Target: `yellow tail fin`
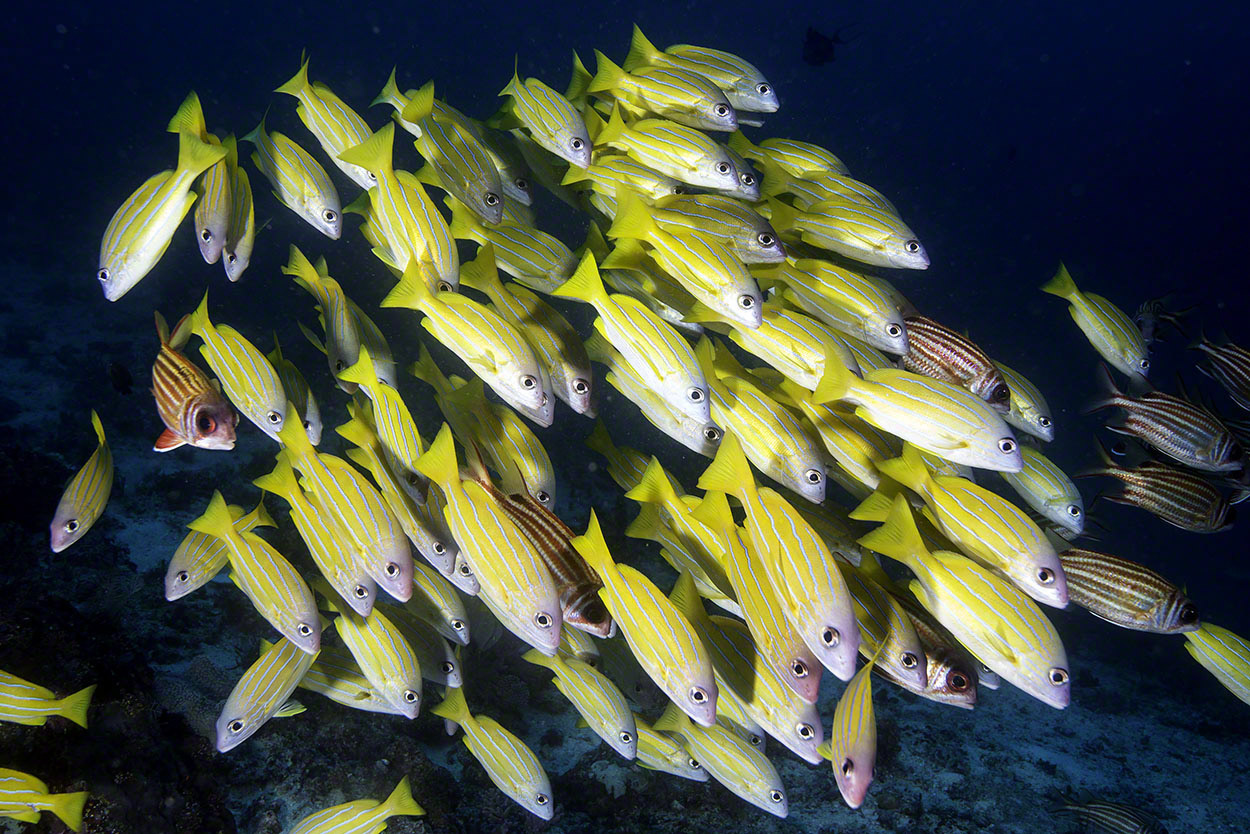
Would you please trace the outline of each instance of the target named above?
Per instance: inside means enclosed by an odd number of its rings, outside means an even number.
[[[57,705],[57,713],[83,728],[88,726],[87,714],[96,685],[91,685],[60,700]]]
[[[890,513],[884,524],[859,539],[859,544],[909,566],[914,565],[919,555],[928,555],[906,499],[901,494],[895,497]]]
[[[1053,278],[1041,287],[1041,291],[1069,300],[1079,292],[1065,265],[1061,262],[1056,273]]]
[[[285,93],[299,98],[300,93],[309,86],[308,75],[308,70],[309,60],[305,54],[302,59],[300,68],[292,78],[279,87],[275,89],[275,93]]]
[[[411,792],[409,779],[406,775],[400,781],[390,795],[382,804],[386,810],[387,816],[407,815],[420,816],[427,812],[416,802]]]

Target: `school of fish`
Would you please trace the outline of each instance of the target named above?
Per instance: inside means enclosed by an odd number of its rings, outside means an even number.
[[[1250,704],[1250,641],[1206,621],[1181,589],[1143,564],[1072,545],[1085,532],[1086,506],[1072,479],[1042,453],[1058,428],[1041,391],[953,327],[926,317],[894,286],[929,266],[929,253],[893,203],[826,149],[797,139],[743,135],[780,106],[776,89],[755,66],[730,53],[689,44],[657,49],[637,27],[622,63],[598,51],[593,74],[578,57],[566,91],[514,72],[497,113],[479,122],[436,97],[434,82],[403,92],[394,71],[373,104],[387,111],[377,128],[302,65],[276,92],[292,97],[306,133],[291,137],[262,123],[240,140],[208,134],[200,99],[191,92],[167,126],[178,137],[177,167],[148,178],[118,209],[103,236],[96,279],[115,302],[156,267],[189,212],[203,259],[240,281],[256,243],[254,175],[267,179],[278,202],[336,244],[319,258],[291,246],[283,272],[312,299],[321,332],[304,331],[325,355],[336,400],[322,372],[306,377],[282,353],[211,317],[209,293],[171,329],[158,311],[153,375],[155,452],[234,449],[240,414],[277,444],[272,471],[253,483],[218,483],[168,565],[165,596],[174,602],[224,573],[275,631],[223,704],[214,741],[224,755],[276,716],[297,715],[299,687],[355,709],[416,719],[424,712],[443,718],[505,796],[543,820],[559,811],[545,768],[523,739],[470,706],[490,673],[461,667],[473,611],[484,606],[609,748],[643,767],[698,781],[715,780],[742,800],[784,818],[793,800],[764,749],[768,736],[813,766],[828,761],[845,804],[858,809],[873,782],[877,737],[872,690],[891,684],[937,703],[969,709],[1002,680],[1058,710],[1076,696],[1065,649],[1045,610],[1074,603],[1118,627],[1184,636],[1187,651],[1237,697]],[[1243,441],[1208,405],[1150,387],[1148,345],[1183,316],[1152,300],[1133,319],[1105,298],[1079,289],[1063,265],[1042,290],[1061,299],[1102,360],[1103,398],[1092,407],[1125,412],[1113,430],[1134,440],[1133,462],[1104,457],[1095,473],[1121,481],[1120,500],[1197,533],[1228,529],[1246,489]],[[556,515],[562,479],[533,429],[556,423],[597,453],[638,514],[626,529],[604,529],[602,506],[580,533]],[[98,446],[67,487],[51,523],[51,550],[60,553],[82,537],[106,508],[115,466],[101,419],[91,413]],[[596,414],[609,399],[707,460],[697,484],[682,484],[656,455],[615,444]],[[59,715],[84,726],[92,688],[67,697],[0,671],[0,720],[35,725]],[[292,829],[301,834],[381,831],[388,816],[421,813],[405,777],[386,801],[362,799],[313,813]],[[31,822],[48,810],[79,831],[86,794],[54,795],[35,777],[0,768],[0,815]],[[1199,338],[1203,369],[1240,408],[1250,409],[1250,350]],[[405,308],[454,369],[428,352],[397,358],[368,307]],[[578,251],[535,226],[538,186],[584,215],[589,228]],[[644,715],[606,660],[626,652],[670,702],[661,714]],[[349,275],[362,256],[358,236],[395,281],[385,298],[355,299]],[[632,564],[627,539],[653,540],[679,579],[666,588]],[[290,519],[308,553],[279,553],[260,533]],[[844,685],[833,716],[815,707],[825,671]],[[422,404],[399,395],[401,370],[424,382]],[[424,164],[415,173],[395,166],[414,148]],[[238,141],[251,145],[252,176],[243,168]],[[594,316],[589,332],[569,323]]]

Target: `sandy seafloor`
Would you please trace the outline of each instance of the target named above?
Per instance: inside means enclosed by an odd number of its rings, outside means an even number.
[[[58,790],[90,788],[89,832],[236,831],[275,834],[320,807],[364,796],[383,797],[405,773],[428,816],[391,821],[391,831],[597,831],[1016,832],[1072,831],[1046,813],[1054,793],[1074,787],[1148,808],[1175,832],[1245,832],[1250,776],[1238,763],[1250,760],[1250,712],[1187,657],[1180,639],[1117,630],[1077,610],[1054,613],[1074,672],[1073,705],[1057,712],[1008,687],[983,694],[974,712],[936,706],[877,681],[875,692],[880,741],[876,781],[858,812],[843,806],[829,768],[808,766],[774,743],[769,749],[788,790],[791,814],[784,823],[738,800],[716,783],[698,784],[643,770],[617,757],[590,732],[573,726],[577,714],[545,680],[548,674],[519,660],[520,644],[507,634],[490,651],[465,657],[471,706],[497,718],[531,744],[552,777],[557,816],[546,828],[494,789],[459,741],[446,738],[441,720],[425,714],[414,722],[351,711],[307,692],[297,693],[308,712],[272,722],[228,756],[212,752],[212,724],[232,684],[251,661],[268,628],[224,578],[173,604],[162,599],[166,560],[214,487],[249,506],[258,494],[246,481],[267,469],[274,446],[249,424],[241,425],[239,446],[232,455],[183,451],[161,456],[149,452],[157,424],[145,388],[149,346],[127,334],[91,331],[89,322],[49,330],[60,301],[33,276],[5,268],[6,285],[16,288],[0,305],[9,380],[0,417],[5,443],[2,500],[23,510],[1,530],[9,564],[0,582],[0,655],[11,669],[67,692],[93,681],[100,684],[88,732],[56,719],[43,729],[0,725],[5,764],[36,771]],[[46,522],[62,482],[92,448],[82,403],[88,399],[106,415],[118,476],[107,512],[83,540],[59,556],[46,552]],[[548,442],[562,476],[561,511],[578,527],[592,503],[616,531],[632,512],[577,443]],[[666,587],[673,579],[650,545],[628,544],[612,539],[617,557],[641,564]],[[123,396],[107,384],[104,356],[133,357],[134,390]],[[623,410],[609,424],[663,453],[674,449],[655,432],[630,428]],[[316,382],[329,426],[343,420],[343,400]],[[289,553],[297,546],[283,511],[271,500],[282,530],[270,538]],[[841,686],[826,673],[820,707],[827,723]],[[583,435],[591,425],[562,411],[556,426]],[[0,821],[3,834],[32,828]],[[46,816],[38,831],[60,831]],[[427,429],[432,415],[416,411]]]

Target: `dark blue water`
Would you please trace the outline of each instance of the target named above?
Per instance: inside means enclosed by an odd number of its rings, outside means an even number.
[[[176,454],[132,468],[118,451],[119,505],[128,509],[53,561],[45,556],[45,525],[65,480],[91,450],[85,412],[97,407],[116,438],[142,456],[159,427],[145,392],[153,348],[151,310],[180,316],[210,288],[214,319],[233,323],[266,348],[275,329],[337,421],[346,414],[293,322],[312,323],[309,299],[279,272],[291,243],[327,258],[350,294],[371,310],[391,284],[348,222],[342,241],[330,243],[278,205],[253,169],[258,224],[270,220],[242,283],[228,286],[218,265],[204,265],[185,225],[159,266],[118,304],[104,302],[93,276],[101,233],[118,204],[147,176],[173,164],[177,145],[164,124],[190,88],[200,93],[211,131],[245,135],[269,108],[269,124],[315,149],[289,98],[268,92],[294,74],[302,48],[312,56],[311,71],[378,127],[389,114],[366,108],[396,64],[405,87],[434,78],[438,95],[474,117],[491,114],[514,65],[562,90],[574,48],[591,67],[595,47],[620,60],[636,19],[655,43],[689,42],[731,50],[756,63],[780,91],[783,108],[752,136],[791,136],[825,145],[894,202],[930,252],[930,270],[889,276],[926,314],[971,334],[989,353],[1028,375],[1047,395],[1059,425],[1051,456],[1070,472],[1093,464],[1097,419],[1078,415],[1095,393],[1096,356],[1058,300],[1037,291],[1062,258],[1079,284],[1130,310],[1143,300],[1175,292],[1177,306],[1197,305],[1186,326],[1250,343],[1245,270],[1250,114],[1245,105],[1250,13],[1242,4],[896,3],[636,3],[627,15],[600,4],[305,4],[284,10],[230,2],[187,6],[78,3],[4,12],[2,111],[7,119],[0,254],[4,278],[3,440],[8,552],[0,562],[0,587],[20,604],[0,619],[0,667],[72,682],[101,679],[102,734],[155,740],[180,769],[172,811],[141,743],[123,759],[138,777],[108,781],[122,766],[75,729],[0,728],[0,767],[30,765],[111,802],[94,831],[279,830],[320,805],[388,792],[406,765],[434,830],[520,830],[534,822],[498,795],[465,758],[424,718],[420,730],[376,724],[305,694],[311,713],[268,728],[223,763],[168,705],[122,708],[149,695],[167,668],[213,653],[221,675],[177,673],[216,705],[253,655],[263,628],[228,586],[186,605],[161,601],[159,565],[215,487],[253,501],[250,479],[268,470],[272,446],[247,426],[235,461]],[[1149,803],[1175,830],[1246,830],[1226,808],[1246,763],[1214,751],[1248,754],[1246,709],[1188,657],[1179,640],[1114,630],[1077,610],[1055,615],[1077,674],[1073,709],[1059,715],[1002,692],[963,724],[935,724],[936,738],[923,743],[925,720],[890,715],[903,696],[884,695],[882,772],[862,814],[843,809],[830,779],[779,753],[801,830],[1038,831],[1047,792],[1082,781],[1113,798]],[[1249,634],[1246,528],[1204,537],[1171,528],[1139,510],[1098,503],[1093,511],[1106,530],[1092,546],[1135,558],[1185,585],[1206,619]],[[554,776],[559,831],[718,821],[768,830],[770,819],[714,788],[632,776],[622,796],[608,798],[589,758]],[[561,512],[580,530],[592,503],[622,524],[632,512],[565,438],[584,436],[590,424],[565,411],[543,439],[570,470]],[[619,400],[607,420],[618,440],[658,454],[691,485],[703,463],[642,426]],[[1153,380],[1170,391],[1177,373],[1234,417],[1237,408],[1197,373],[1182,336],[1155,347]],[[1161,715],[1183,706],[1195,747],[1179,762],[1123,739],[1150,736]],[[510,658],[481,664],[469,698],[488,705],[539,675]],[[853,24],[854,38],[824,67],[802,62],[804,32]],[[539,224],[576,248],[586,223],[552,199],[538,204]],[[377,315],[402,361],[414,357],[418,328],[406,310]],[[1060,761],[1101,732],[1123,744],[1087,771]],[[1204,797],[1176,796],[1178,763],[1220,786]],[[545,757],[538,738],[553,719],[520,712],[511,723]],[[29,654],[90,632],[99,636],[66,648],[66,662],[34,663]],[[912,751],[928,744],[963,752],[926,770]],[[108,384],[109,361],[129,368],[136,391],[123,396]],[[1095,684],[1082,708],[1082,653]],[[1087,503],[1110,482],[1083,481]],[[398,162],[419,164],[411,146],[396,150]],[[419,409],[432,434],[436,413],[428,402]],[[957,791],[937,773],[965,774]],[[896,791],[892,803],[874,804],[877,791]],[[395,821],[392,831],[423,830],[411,821]],[[1010,802],[1012,814],[980,811]],[[339,179],[345,203],[357,192]]]

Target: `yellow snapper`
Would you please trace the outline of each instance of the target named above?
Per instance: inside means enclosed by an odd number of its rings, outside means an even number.
[[[779,102],[774,88],[753,65],[733,54],[714,49],[683,44],[673,45],[662,51],[658,50],[635,24],[628,56],[623,65],[629,72],[641,66],[673,67],[703,75],[724,91],[729,101],[735,108],[760,113],[777,112]]]
[[[765,270],[757,268],[752,274],[783,284],[785,289],[781,296],[788,302],[819,319],[840,332],[864,341],[881,350],[902,355],[908,352],[906,329],[901,312],[880,285],[867,277],[824,260],[812,259],[793,259]]]
[[[767,758],[733,730],[720,723],[703,726],[696,724],[674,704],[670,705],[653,726],[658,731],[667,732],[680,738],[686,748],[710,775],[740,798],[778,817],[785,818],[788,813],[788,802],[783,785],[775,768]]]
[[[1210,623],[1203,623],[1199,629],[1185,633],[1187,651],[1227,689],[1243,702],[1250,704],[1250,641],[1228,630]]]
[[[165,579],[165,596],[168,601],[174,601],[198,589],[215,577],[229,561],[229,549],[227,543],[214,536],[191,530],[176,549],[168,567]],[[252,511],[245,514],[242,507],[231,504],[228,508],[238,532],[248,532],[259,526],[276,527],[275,523],[266,510],[262,499]]]
[[[637,733],[637,762],[642,768],[667,773],[696,782],[706,782],[709,778],[708,773],[693,756],[686,752],[682,746],[665,733],[657,732],[639,716],[635,713],[635,722]]]
[[[512,97],[511,109],[537,145],[578,167],[585,168],[590,164],[592,146],[585,122],[567,99],[538,79],[528,78],[522,81],[514,68],[513,78],[499,95]]]
[[[206,169],[199,182],[200,196],[196,204],[194,216],[197,243],[204,260],[211,264],[217,262],[226,243],[228,229],[233,212],[229,164],[224,157]],[[192,90],[168,125],[167,131],[177,134],[187,131],[210,145],[224,144],[214,136],[208,133],[200,101],[197,94]]]
[[[221,141],[226,150],[226,160],[231,196],[231,213],[222,252],[222,262],[228,279],[232,282],[237,282],[249,264],[256,234],[253,195],[248,174],[238,163],[237,141],[232,134]]]
[[[320,443],[323,427],[319,405],[306,380],[297,367],[284,356],[275,332],[274,337],[274,348],[266,357],[277,371],[283,388],[289,399],[294,405],[311,443],[315,446]]]
[[[573,252],[557,238],[532,226],[511,221],[506,219],[493,226],[486,225],[465,211],[461,202],[450,198],[446,201],[452,212],[450,228],[454,237],[493,245],[498,266],[529,288],[546,293],[551,293],[572,274],[577,262]]]
[[[724,195],[712,194],[687,195],[680,194],[656,200],[656,209],[650,213],[656,223],[674,232],[703,235],[721,241],[744,263],[774,263],[784,261],[786,254],[775,231],[767,220],[741,201]]]
[[[691,127],[715,131],[733,131],[737,129],[737,114],[722,91],[703,76],[685,69],[666,67],[641,67],[628,73],[596,49],[597,71],[589,83],[586,92],[604,94],[640,113],[651,113]]]
[[[46,811],[54,815],[71,830],[76,832],[81,831],[83,808],[90,795],[87,791],[59,794],[50,793],[46,784],[34,776],[8,768],[0,768],[0,817],[9,817],[23,823],[38,823],[41,812]]]
[[[593,255],[587,252],[572,278],[555,291],[556,296],[578,299],[592,305],[599,314],[595,327],[669,406],[702,423],[711,422],[707,382],[689,345],[672,326],[663,321],[640,302],[628,296],[607,293]]]
[[[226,156],[226,149],[219,145],[210,145],[188,131],[179,132],[179,154],[176,169],[153,175],[130,195],[115,212],[106,229],[101,244],[97,275],[106,299],[116,301],[137,284],[156,264],[164,254],[176,229],[197,199],[191,189],[197,177]]]
[[[740,259],[721,242],[705,235],[674,233],[663,228],[641,200],[631,194],[620,197],[618,215],[607,233],[609,237],[640,239],[653,247],[652,255],[660,266],[674,278],[694,297],[718,313],[748,328],[756,328],[761,324],[763,300],[757,285]]]
[[[729,136],[729,146],[747,158],[763,163],[770,161],[792,177],[806,177],[824,172],[849,175],[849,170],[839,158],[823,147],[811,143],[780,137],[769,137],[756,145],[739,132]]]
[[[588,191],[591,205],[609,218],[615,217],[617,206],[617,193],[623,190],[636,192],[645,201],[652,203],[662,198],[683,193],[686,187],[675,179],[652,169],[626,156],[617,154],[597,154],[591,165],[585,170],[571,166],[560,184],[575,187],[585,195]]]
[[[575,707],[591,729],[624,758],[631,760],[637,756],[636,728],[633,716],[622,692],[600,671],[580,660],[574,658],[548,657],[535,650],[530,650],[522,656],[526,661],[544,667],[555,674],[554,685]]]
[[[996,494],[964,478],[933,474],[914,446],[905,443],[901,457],[881,462],[877,467],[882,474],[917,493],[926,503],[925,515],[955,544],[977,562],[1001,572],[1036,601],[1062,609],[1067,603],[1066,583],[1056,550],[1035,523],[1021,510]]]
[[[697,130],[665,119],[645,119],[626,125],[618,108],[614,108],[609,121],[596,137],[596,144],[620,150],[638,162],[689,185],[734,191],[739,185],[738,173],[726,150]]]
[[[403,715],[401,711],[392,705],[375,689],[361,671],[355,659],[347,649],[339,646],[327,645],[321,651],[316,660],[299,683],[299,687],[320,694],[333,701],[353,709],[389,715]],[[262,640],[262,647],[267,646]]]
[[[780,232],[792,231],[805,242],[837,253],[860,262],[878,266],[923,270],[929,267],[929,257],[922,243],[896,213],[871,205],[864,204],[855,198],[839,195],[819,201],[801,212],[770,198],[770,221]]]
[[[1070,303],[1070,315],[1098,353],[1110,364],[1131,379],[1145,379],[1150,369],[1147,347],[1137,326],[1129,316],[1105,298],[1092,293],[1081,293],[1065,266],[1061,263],[1054,277],[1041,288],[1044,292],[1063,298]]]
[[[340,637],[358,663],[362,673],[382,696],[403,715],[411,719],[417,716],[421,707],[422,679],[418,656],[396,624],[379,608],[375,608],[366,618],[351,611],[344,611],[333,621]]]
[[[928,685],[927,659],[924,647],[907,611],[892,595],[865,572],[839,559],[837,566],[846,581],[854,606],[854,614],[861,638],[859,652],[866,661],[875,658],[874,668],[886,678],[913,692],[923,692]]]
[[[190,316],[190,330],[204,341],[199,351],[220,382],[231,402],[255,425],[274,440],[278,440],[278,433],[283,428],[289,406],[279,375],[267,358],[248,340],[228,325],[215,326],[208,317],[208,295],[206,291],[197,309]],[[303,431],[298,413],[291,407],[293,423]]]
[[[216,747],[219,752],[225,753],[241,744],[249,738],[285,704],[317,657],[317,653],[308,653],[285,638],[263,650],[261,656],[246,670],[229,695],[216,723]]]
[[[398,816],[422,816],[426,811],[413,799],[408,777],[404,776],[386,800],[360,799],[323,809],[303,818],[290,830],[289,834],[377,834],[385,829],[390,818]]]
[[[313,595],[298,573],[282,555],[253,532],[238,532],[220,492],[215,491],[206,512],[188,525],[191,529],[220,538],[228,544],[230,561],[237,583],[263,617],[303,652],[315,655],[320,646],[320,629]]]
[[[1021,446],[1023,469],[1017,473],[1000,473],[1030,508],[1039,513],[1048,520],[1078,535],[1084,532],[1085,512],[1082,497],[1071,478],[1040,451],[1029,446]]]
[[[31,726],[43,726],[51,715],[63,717],[83,728],[87,728],[87,714],[96,685],[92,685],[58,700],[51,690],[24,680],[0,669],[0,722]]]
[[[102,514],[110,496],[113,480],[113,458],[99,417],[93,409],[91,413],[91,421],[98,440],[98,446],[86,462],[73,477],[66,487],[55,511],[50,527],[50,545],[52,552],[58,553],[66,549],[80,539]]]
[[[591,407],[593,376],[583,343],[576,331],[560,313],[522,285],[515,283],[504,284],[499,278],[495,263],[494,246],[488,242],[482,246],[475,260],[465,266],[461,276],[464,284],[487,295],[496,311],[507,321],[523,333],[552,380],[554,393],[577,413],[585,414]]]
[[[358,361],[339,374],[344,381],[356,384],[366,393],[372,405],[373,421],[378,435],[385,447],[405,472],[416,472],[416,461],[424,451],[422,440],[406,403],[396,389],[378,380],[373,360],[367,348],[361,344],[358,354]]]
[[[910,583],[911,591],[928,611],[989,668],[1020,689],[1047,704],[1062,710],[1070,701],[1070,678],[1065,651],[1053,626],[1031,600],[1015,586],[959,554],[942,551],[931,553],[925,548],[904,496],[898,495],[886,523],[860,539],[862,545],[904,563],[918,577]]]
[[[324,168],[306,151],[291,139],[279,132],[268,133],[263,117],[261,123],[242,140],[253,144],[258,150],[252,154],[252,162],[268,179],[278,200],[324,235],[334,240],[339,239],[342,229],[341,205],[338,193]]]
[[[376,598],[377,586],[360,564],[351,558],[350,550],[339,543],[348,538],[348,534],[339,528],[332,516],[324,515],[300,487],[290,461],[289,453],[284,450],[279,452],[274,470],[252,481],[256,486],[281,497],[289,504],[291,517],[317,568],[341,598],[358,614],[366,617],[372,609]]]
[[[535,755],[519,738],[488,716],[471,714],[461,688],[449,688],[442,702],[432,709],[433,713],[457,725],[464,730],[463,740],[465,745],[486,771],[489,778],[500,790],[528,811],[544,820],[550,820],[554,810],[549,779]]]
[[[553,655],[559,643],[562,617],[557,587],[536,548],[479,483],[461,480],[450,426],[444,424],[430,448],[418,462],[418,469],[442,489],[447,499],[445,517],[485,595],[490,596],[506,627],[524,641],[548,655]]]
[[[367,190],[377,184],[376,176],[362,166],[350,164],[339,157],[342,152],[367,140],[373,132],[364,120],[325,85],[311,83],[308,78],[308,60],[305,56],[296,75],[274,91],[289,94],[298,100],[297,113],[302,123],[317,139],[324,151],[339,168],[362,188]]]
[[[1045,442],[1054,440],[1054,427],[1050,409],[1039,389],[1019,373],[999,362],[994,362],[995,366],[999,371],[1010,390],[1010,410],[1005,418],[1009,424]]]
[[[710,658],[690,623],[648,578],[632,567],[616,563],[609,552],[596,516],[592,509],[587,533],[572,540],[573,545],[605,584],[600,594],[638,661],[651,679],[687,714],[703,727],[715,725],[717,688]]]
[[[341,534],[337,536],[339,547],[350,551],[351,557],[380,587],[397,600],[406,601],[412,596],[413,564],[410,548],[400,525],[377,490],[356,470],[342,459],[317,452],[293,420],[280,433],[279,440],[289,454],[290,463],[305,479],[314,503],[322,513],[332,518]]]
[[[450,350],[455,353],[507,403],[531,415],[550,405],[548,392],[543,389],[541,366],[522,334],[487,307],[467,297],[453,293],[432,293],[420,271],[429,267],[424,263],[410,262],[400,282],[381,302],[382,307],[406,307],[423,312],[422,326]]]
[[[338,379],[339,375],[344,369],[357,361],[360,348],[360,335],[350,310],[346,296],[339,282],[327,274],[321,274],[296,246],[291,245],[287,266],[282,267],[283,273],[292,276],[295,283],[310,293],[317,302],[316,306],[321,315],[326,335],[324,346],[332,375],[340,387],[351,394],[355,389],[354,385]]]
[[[411,647],[416,655],[423,679],[441,686],[462,686],[463,680],[457,655],[451,644],[446,641],[435,627],[404,606],[382,603],[380,608]]]
[[[855,406],[854,414],[866,422],[947,460],[980,468],[1010,472],[1021,471],[1023,464],[1018,442],[1002,418],[980,399],[959,386],[900,370],[885,369],[866,372],[861,379],[855,377],[837,362],[826,362],[824,375],[812,398],[818,404],[839,400]]]
[[[606,458],[608,462],[607,470],[609,475],[626,493],[641,483],[646,469],[650,466],[650,458],[632,447],[616,447],[602,420],[597,420],[591,433],[586,440],[586,446]],[[679,496],[686,494],[680,483],[666,473],[672,491]]]
[[[872,687],[871,672],[875,661],[869,660],[846,687],[835,709],[830,742],[827,751],[832,762],[836,781],[845,803],[852,808],[859,808],[874,777],[877,741],[877,731],[872,699]]]

